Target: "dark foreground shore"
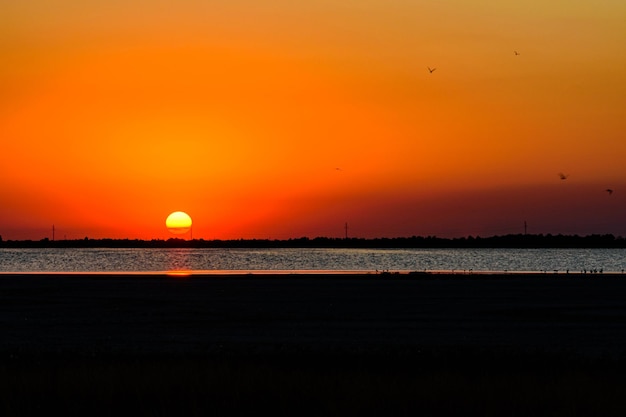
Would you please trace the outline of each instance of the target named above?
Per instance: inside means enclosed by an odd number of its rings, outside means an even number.
[[[561,275],[266,275],[194,276],[138,275],[0,275],[0,415],[48,415],[52,410],[77,415],[248,415],[269,412],[275,415],[535,415],[624,415],[626,408],[626,278],[620,275],[565,276]]]

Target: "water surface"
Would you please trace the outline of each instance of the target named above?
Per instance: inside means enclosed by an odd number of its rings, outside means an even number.
[[[181,248],[158,249],[150,248],[32,248],[26,249],[0,249],[0,272],[157,272],[183,270],[208,272],[217,271],[245,271],[249,272],[288,271],[352,271],[359,272],[394,271],[496,272],[535,272],[539,271],[580,273],[584,271],[621,272],[626,268],[626,249],[396,249],[245,249]]]

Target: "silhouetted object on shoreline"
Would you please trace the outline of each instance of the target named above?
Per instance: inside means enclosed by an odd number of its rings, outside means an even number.
[[[527,222],[525,219],[524,224],[524,235],[527,235]]]
[[[427,67],[427,68],[429,72],[430,73],[432,74],[436,69],[437,68],[433,68]]]
[[[569,176],[569,174],[565,174],[561,172],[558,174],[560,179],[562,180],[566,180]]]

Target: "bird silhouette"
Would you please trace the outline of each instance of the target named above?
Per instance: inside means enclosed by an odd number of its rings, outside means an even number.
[[[612,194],[614,190],[613,190],[609,188],[605,190],[609,195],[613,195]]]
[[[517,56],[521,54],[516,50],[515,49],[514,54]]]
[[[569,174],[560,173],[558,174],[560,179],[562,180],[566,180],[569,176]]]
[[[436,69],[437,68],[433,68],[427,67],[429,72],[430,73],[432,74]]]

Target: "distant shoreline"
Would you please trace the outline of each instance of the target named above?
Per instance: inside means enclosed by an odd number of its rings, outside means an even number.
[[[510,248],[514,249],[537,248],[626,248],[626,238],[609,234],[595,234],[583,236],[576,235],[528,234],[510,234],[508,235],[484,237],[474,236],[455,238],[442,238],[434,236],[419,236],[388,238],[338,238],[320,237],[310,238],[306,237],[287,239],[248,239],[212,240],[196,239],[188,240],[175,238],[146,240],[134,239],[93,239],[89,238],[66,240],[52,240],[45,238],[38,240],[2,240],[0,235],[0,248],[195,248],[347,248],[362,249],[443,248]]]
[[[174,271],[96,271],[0,271],[0,279],[34,278],[38,277],[85,278],[106,278],[127,279],[140,278],[155,279],[191,279],[195,280],[210,279],[315,279],[326,280],[330,279],[357,280],[467,280],[472,278],[481,280],[498,279],[562,279],[567,278],[592,280],[626,278],[626,273],[613,271],[596,272],[568,271],[472,271],[468,270],[446,271],[319,271],[312,270],[300,271],[276,271],[272,270],[238,271],[197,271],[178,270]]]

